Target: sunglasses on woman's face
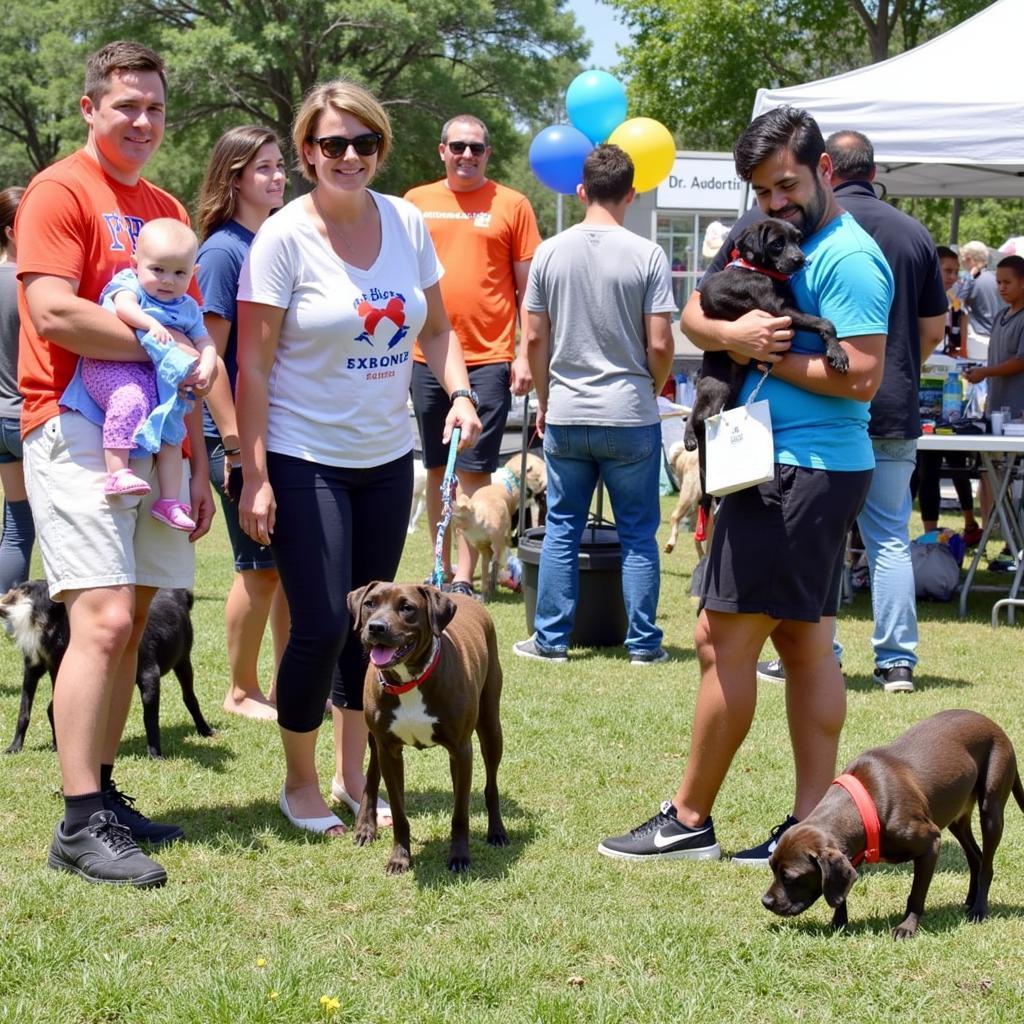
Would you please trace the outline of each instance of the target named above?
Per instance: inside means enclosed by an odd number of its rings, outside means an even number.
[[[338,135],[319,137],[310,137],[307,141],[312,144],[317,144],[325,158],[332,159],[337,159],[344,156],[350,145],[359,156],[368,157],[377,153],[384,137],[380,133],[369,132],[351,138]]]
[[[484,143],[476,142],[468,143],[464,141],[451,141],[446,144],[450,151],[456,155],[462,155],[468,147],[473,156],[482,156],[485,152],[487,147]]]

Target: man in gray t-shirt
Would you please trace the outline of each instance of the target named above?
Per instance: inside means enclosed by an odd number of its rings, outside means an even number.
[[[656,533],[660,520],[659,477],[661,461],[660,424],[657,397],[671,369],[674,350],[670,316],[675,309],[668,263],[662,248],[622,227],[626,209],[634,197],[632,160],[618,146],[602,144],[587,157],[578,194],[587,207],[583,222],[540,244],[531,266],[524,305],[527,311],[526,348],[539,404],[538,429],[543,435],[548,477],[548,514],[539,572],[534,636],[513,645],[516,655],[564,662],[573,627],[578,591],[578,548],[598,479],[605,481],[622,549],[622,588],[628,623],[625,644],[635,665],[668,660],[656,620],[660,570]]]
[[[1000,294],[1007,302],[996,316],[990,334],[987,366],[966,371],[964,377],[974,383],[987,379],[987,392],[986,407],[989,412],[1009,406],[1012,417],[1019,418],[1024,411],[1024,258],[1010,255],[999,262],[996,273]]]

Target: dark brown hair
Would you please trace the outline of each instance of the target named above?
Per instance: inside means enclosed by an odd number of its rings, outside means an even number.
[[[87,58],[84,92],[96,105],[108,90],[112,74],[116,71],[140,71],[153,72],[158,73],[166,93],[167,84],[165,65],[157,54],[143,45],[132,41],[119,40],[107,44]]]
[[[22,186],[12,186],[0,191],[0,252],[5,252],[9,245],[6,233],[6,229],[13,226],[17,209],[25,190]]]

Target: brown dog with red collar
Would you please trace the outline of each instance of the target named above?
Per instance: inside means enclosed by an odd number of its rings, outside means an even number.
[[[839,929],[847,924],[847,895],[857,877],[855,864],[872,859],[895,863],[914,861],[914,878],[904,920],[893,930],[893,939],[913,938],[924,911],[924,902],[938,860],[942,828],[948,828],[964,849],[971,876],[965,905],[969,920],[976,922],[986,918],[994,855],[1002,835],[1005,806],[1011,793],[1024,811],[1024,794],[1012,744],[1004,731],[987,717],[968,710],[946,710],[916,724],[890,745],[869,750],[854,760],[809,815],[784,833],[769,861],[775,880],[761,899],[766,908],[781,916],[797,916],[823,895],[834,911],[832,926]],[[974,804],[978,803],[983,844],[979,847],[970,829]],[[876,847],[875,858],[864,857],[865,848]]]
[[[405,809],[403,749],[406,744],[421,749],[439,744],[449,752],[454,793],[449,869],[458,872],[469,868],[469,802],[472,777],[472,733],[477,732],[486,773],[484,794],[488,815],[487,843],[495,847],[509,844],[501,816],[496,776],[504,746],[499,714],[502,675],[493,620],[477,601],[467,596],[446,594],[431,586],[373,582],[348,594],[348,606],[370,660],[364,685],[364,712],[371,736],[367,781],[357,817],[354,839],[360,847],[376,839],[377,798],[381,774],[386,785],[393,819],[394,845],[386,869],[389,874],[405,873],[411,865],[409,824]]]

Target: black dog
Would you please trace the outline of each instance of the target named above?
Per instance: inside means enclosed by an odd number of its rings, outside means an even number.
[[[190,616],[194,596],[187,589],[159,590],[151,605],[145,630],[140,643],[136,683],[141,693],[144,723],[149,753],[152,758],[162,758],[159,723],[159,685],[161,676],[173,670],[181,686],[183,699],[200,735],[211,736],[215,733],[204,718],[195,695],[191,656],[193,632]],[[22,699],[14,738],[5,753],[17,753],[22,749],[39,680],[47,671],[54,683],[69,640],[69,628],[65,604],[50,601],[45,581],[33,580],[16,586],[0,598],[0,615],[23,656]],[[52,700],[47,711],[53,732]]]
[[[813,331],[824,339],[828,363],[840,373],[848,370],[848,357],[840,345],[833,324],[827,319],[807,314],[797,310],[787,278],[804,266],[805,258],[798,244],[800,233],[794,226],[780,219],[768,218],[744,230],[738,241],[732,263],[706,280],[700,290],[701,309],[708,318],[734,321],[756,308],[778,316],[790,316],[794,329]],[[734,405],[749,366],[736,363],[725,350],[704,353],[693,408],[687,422],[683,443],[687,450],[699,449],[700,477],[703,491],[705,482],[705,423],[707,419]],[[702,502],[706,511],[711,505],[706,492]]]

